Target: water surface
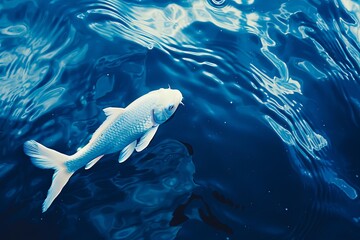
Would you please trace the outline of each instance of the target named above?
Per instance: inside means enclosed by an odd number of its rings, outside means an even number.
[[[12,1],[4,0],[0,5],[0,152],[1,230],[6,239],[22,239],[29,236],[39,239],[329,239],[360,239],[359,175],[360,97],[360,6],[358,1],[342,0],[279,0],[270,1],[261,0],[127,1],[114,0]],[[52,171],[35,168],[23,152],[21,147],[26,140],[33,139],[64,153],[71,154],[84,145],[105,118],[102,109],[108,107],[124,107],[135,99],[151,90],[170,86],[183,92],[185,106],[180,107],[174,117],[160,128],[147,150],[133,155],[125,164],[117,164],[117,154],[107,155],[89,171],[81,170],[74,175],[47,212],[41,215],[41,206],[50,185]]]

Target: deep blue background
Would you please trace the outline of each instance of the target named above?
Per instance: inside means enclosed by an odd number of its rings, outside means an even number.
[[[0,227],[2,239],[212,239],[360,239],[359,172],[360,100],[359,71],[360,55],[358,3],[349,1],[267,1],[263,0],[225,1],[152,1],[7,1],[0,2],[0,171]],[[141,153],[135,153],[125,164],[117,164],[117,153],[106,156],[90,170],[79,170],[71,179],[46,213],[41,214],[41,206],[51,182],[52,171],[39,169],[32,165],[21,147],[26,140],[33,139],[64,153],[71,154],[86,143],[105,118],[102,109],[106,107],[123,107],[146,92],[168,85],[183,92],[185,106],[180,106],[174,117],[160,127],[149,147]]]

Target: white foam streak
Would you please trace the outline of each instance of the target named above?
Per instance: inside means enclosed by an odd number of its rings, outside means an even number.
[[[356,40],[359,47],[360,45],[360,30],[359,26],[360,20],[360,4],[358,1],[344,0],[340,0],[342,4],[348,12],[352,15],[356,22],[355,23],[355,24],[348,25],[348,28],[353,35],[353,36]]]

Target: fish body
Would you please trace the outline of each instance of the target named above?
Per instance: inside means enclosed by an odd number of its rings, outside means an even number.
[[[130,157],[134,150],[139,152],[146,148],[155,134],[159,126],[173,115],[182,100],[182,95],[180,91],[175,89],[161,89],[149,92],[134,101],[125,108],[117,108],[111,107],[103,109],[107,118],[94,133],[88,144],[74,154],[69,156],[48,148],[33,140],[30,140],[24,143],[24,152],[31,157],[33,164],[41,168],[55,170],[52,183],[42,209],[45,212],[61,191],[64,186],[75,171],[85,166],[85,169],[89,169],[106,154],[114,153],[120,151],[119,162],[124,162]]]

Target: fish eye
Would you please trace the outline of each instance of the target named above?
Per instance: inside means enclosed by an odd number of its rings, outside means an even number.
[[[169,111],[172,111],[174,107],[174,105],[169,105],[168,108]]]

